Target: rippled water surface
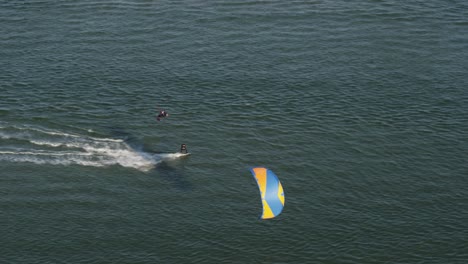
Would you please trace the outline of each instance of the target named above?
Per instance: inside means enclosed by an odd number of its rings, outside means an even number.
[[[0,263],[420,263],[466,263],[468,256],[468,4],[463,1],[303,1],[99,1],[12,1],[0,3]],[[281,216],[267,221],[257,220],[262,211],[259,191],[249,171],[252,166],[267,166],[279,176],[285,191],[286,205]],[[158,109],[166,109],[171,116],[158,123],[155,119]],[[181,143],[185,143],[192,155],[183,157],[177,153]]]

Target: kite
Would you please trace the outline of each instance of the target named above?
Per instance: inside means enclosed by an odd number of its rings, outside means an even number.
[[[253,176],[256,179],[259,190],[260,190],[263,209],[263,212],[260,218],[263,219],[269,219],[273,218],[277,216],[282,212],[285,202],[285,198],[283,188],[277,176],[270,170],[266,168],[262,167],[255,167],[250,169]]]

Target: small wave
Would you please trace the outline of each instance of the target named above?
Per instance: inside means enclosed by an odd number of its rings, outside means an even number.
[[[47,141],[35,140],[30,140],[31,143],[42,146],[47,146],[58,147],[64,144],[60,143],[55,143]]]
[[[0,138],[3,139],[10,139],[11,137],[7,134],[0,132]]]
[[[18,126],[16,125],[11,127],[14,128],[18,130],[29,131],[34,131],[39,132],[45,134],[57,136],[74,137],[79,137],[79,135],[69,134],[71,133],[66,133],[58,131],[51,130],[43,128],[39,128],[30,126]]]
[[[17,125],[13,125],[15,126],[0,126],[0,129],[3,129],[12,131],[16,130],[18,132],[23,132],[22,134],[30,135],[34,133],[39,134],[59,137],[72,138],[88,138],[92,140],[98,141],[113,142],[124,142],[124,140],[120,139],[104,138],[100,138],[96,137],[86,136],[74,133],[60,131],[44,128],[35,127],[26,125],[21,126]]]

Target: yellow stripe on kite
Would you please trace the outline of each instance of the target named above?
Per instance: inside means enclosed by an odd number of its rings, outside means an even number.
[[[266,201],[264,200],[262,200],[263,204],[263,210],[262,219],[266,219],[273,218],[274,216],[274,215],[270,207]]]
[[[281,184],[282,183],[279,183],[278,196],[278,197],[284,207],[285,200],[283,188]]]

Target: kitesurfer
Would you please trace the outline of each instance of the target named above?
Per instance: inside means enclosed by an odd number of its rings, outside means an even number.
[[[187,154],[188,153],[187,149],[186,144],[181,144],[180,153]]]
[[[170,115],[164,110],[161,110],[158,115],[157,118],[158,122],[159,121],[162,119],[160,118],[164,118]]]

